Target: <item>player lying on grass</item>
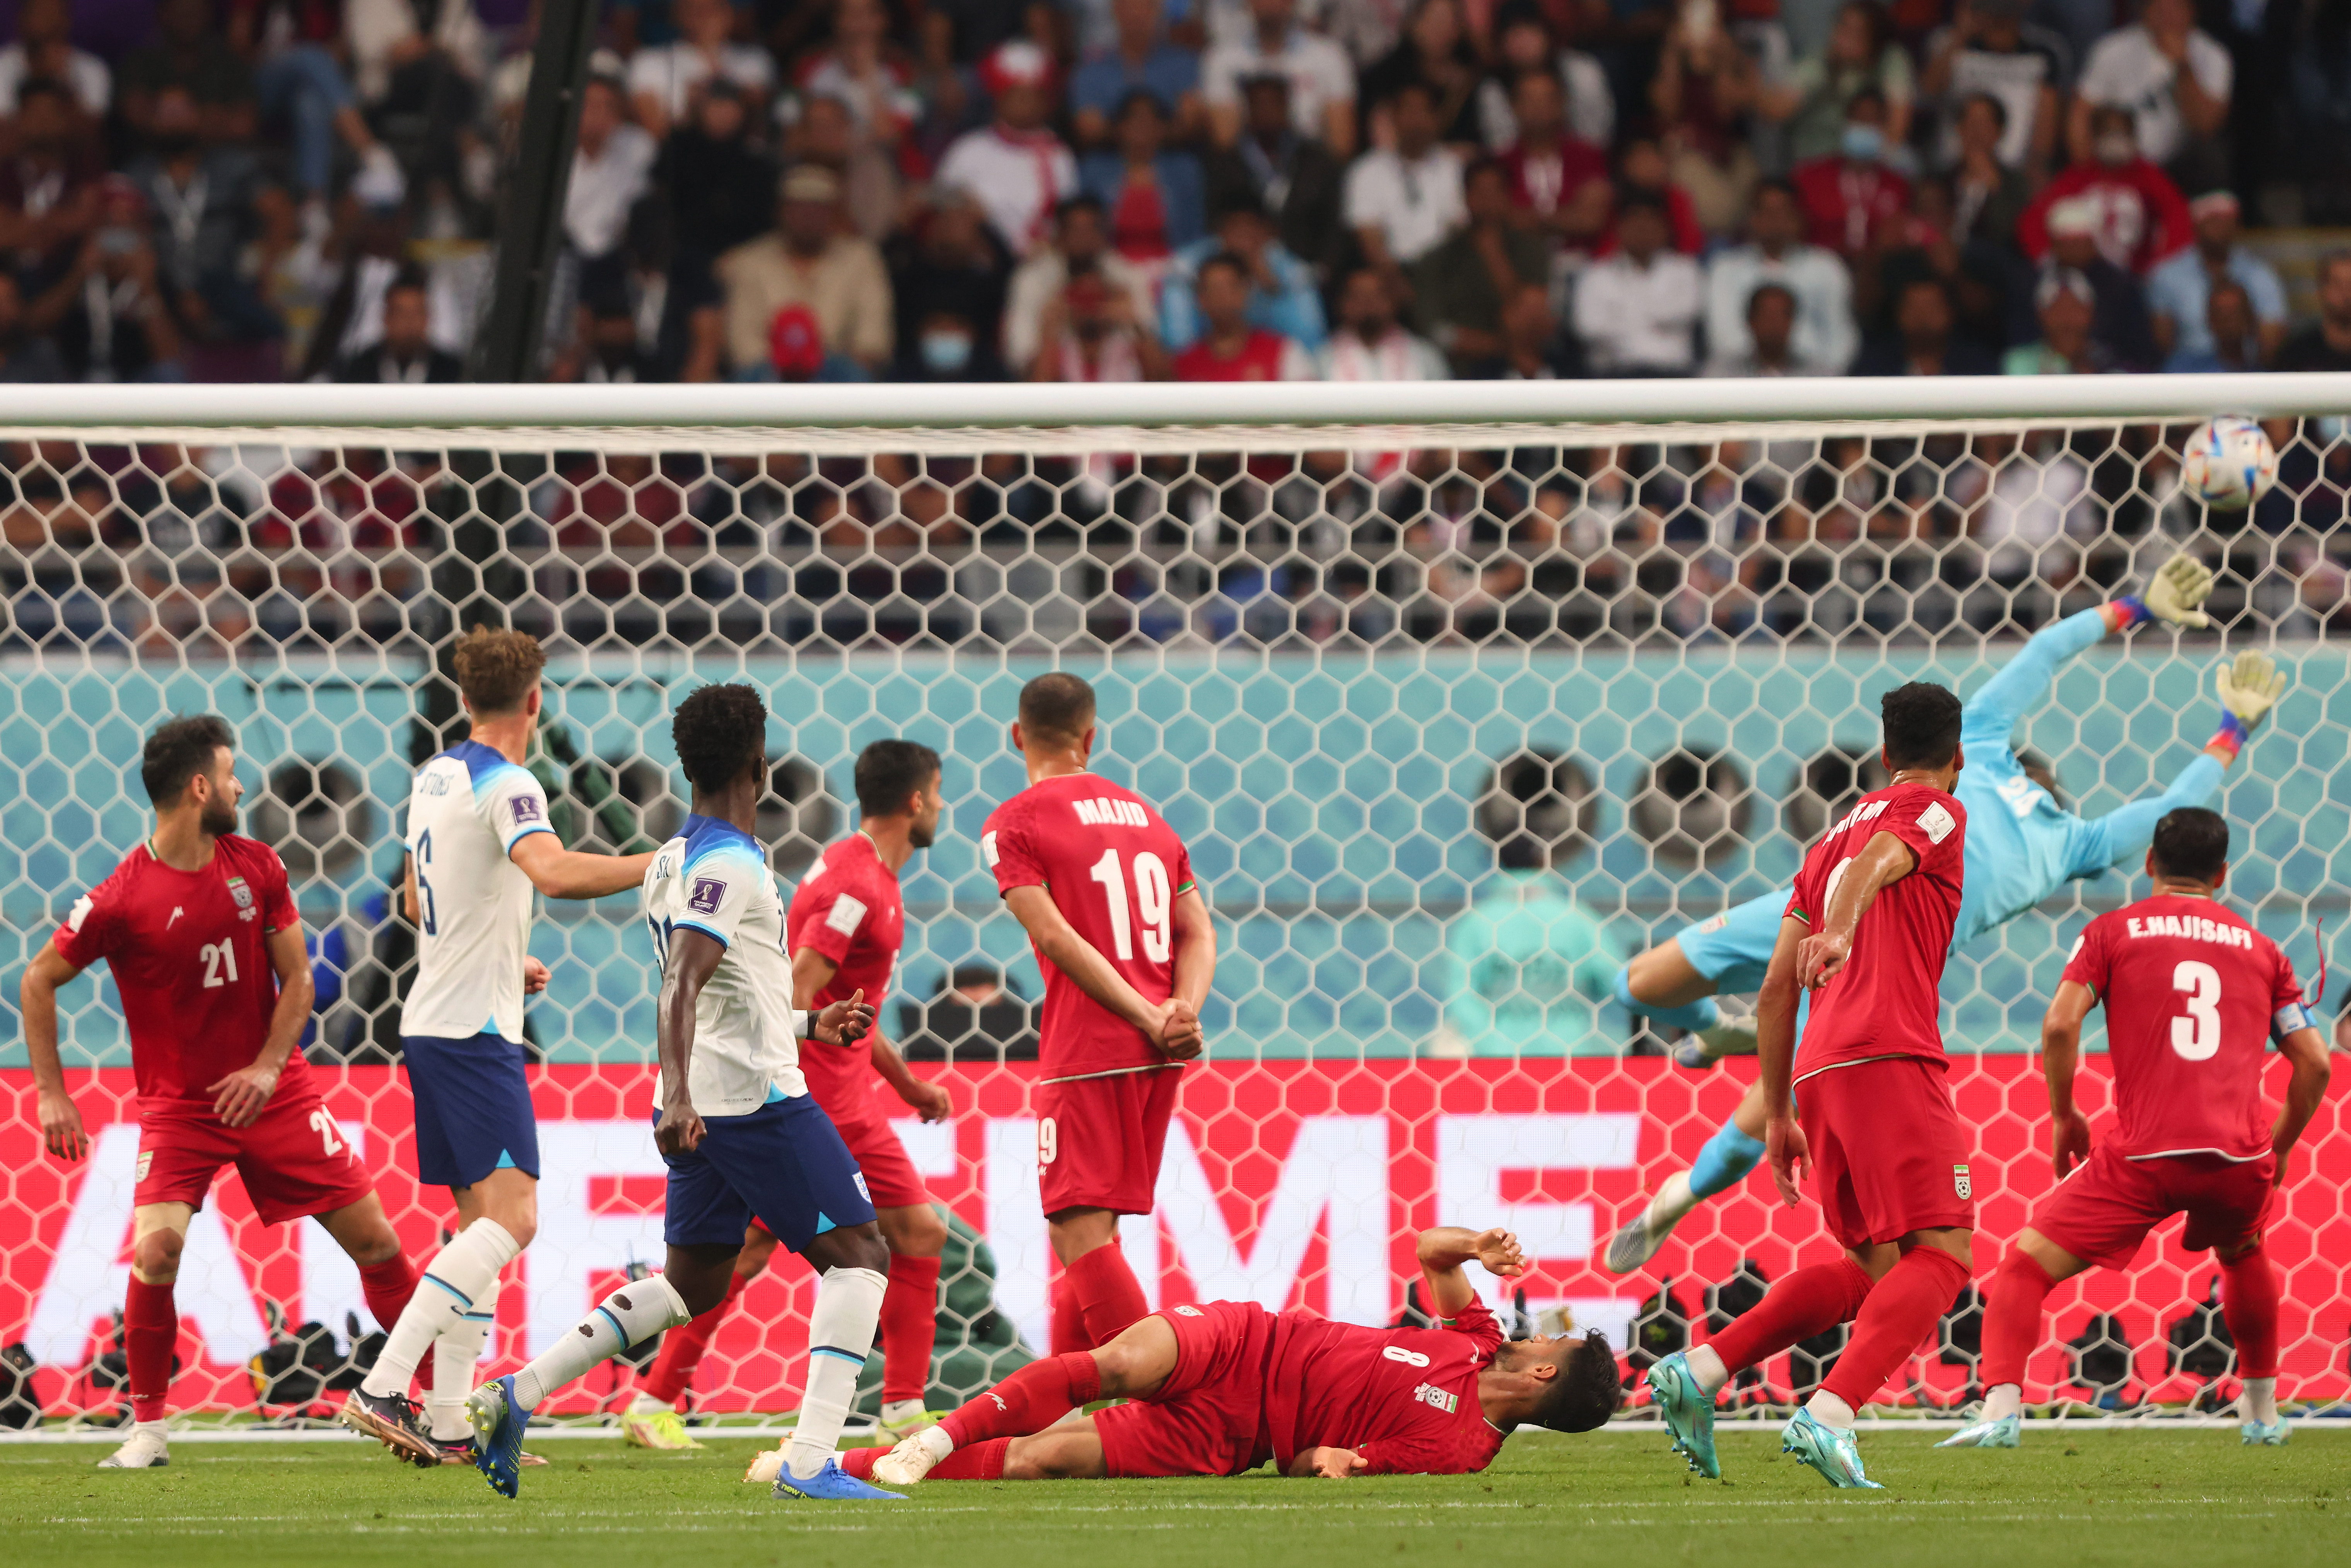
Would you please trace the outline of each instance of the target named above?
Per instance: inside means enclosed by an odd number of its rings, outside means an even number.
[[[2147,898],[2092,920],[2078,942],[2043,1025],[2043,1052],[2051,1101],[2053,1156],[2060,1185],[2043,1200],[1992,1281],[1982,1328],[1982,1376],[1989,1391],[1979,1420],[1938,1447],[2014,1448],[2019,1444],[2021,1386],[2027,1358],[2039,1342],[2045,1298],[2056,1284],[2095,1267],[2127,1269],[2150,1228],[2185,1210],[2187,1248],[2211,1250],[2220,1269],[2222,1313],[2239,1357],[2243,1442],[2283,1445],[2291,1430],[2276,1411],[2279,1288],[2263,1243],[2262,1223],[2293,1148],[2321,1103],[2329,1078],[2328,1053],[2289,963],[2276,945],[2216,900],[2228,871],[2229,828],[2216,812],[2186,808],[2162,819],[2146,861],[2155,888]],[[2104,1005],[2116,1114],[2093,1148],[2090,1127],[2072,1096],[2084,1018]],[[2284,1105],[2265,1117],[2262,1092],[2264,1045],[2272,1041],[2293,1066]]]
[[[892,1485],[923,1480],[1240,1475],[1270,1460],[1286,1476],[1475,1472],[1488,1466],[1511,1428],[1530,1423],[1576,1433],[1601,1426],[1622,1401],[1616,1360],[1604,1334],[1508,1341],[1463,1270],[1472,1258],[1500,1278],[1521,1274],[1524,1260],[1511,1233],[1439,1227],[1419,1237],[1418,1258],[1437,1328],[1381,1328],[1332,1322],[1300,1309],[1275,1313],[1253,1302],[1217,1301],[1176,1306],[1137,1321],[1105,1345],[1038,1360],[894,1448],[857,1449],[843,1457],[844,1469]],[[1089,1402],[1109,1397],[1132,1401],[1064,1421]]]
[[[2013,732],[2024,715],[2044,699],[2061,664],[2111,633],[2157,619],[2174,625],[2203,627],[2209,620],[2196,608],[2210,591],[2210,571],[2184,554],[2166,564],[2142,599],[2123,598],[2043,630],[1963,706],[1963,735],[1970,760],[1955,790],[1975,824],[1968,838],[1965,894],[1954,930],[1954,946],[1964,945],[2039,904],[2072,880],[2096,876],[2145,849],[2157,821],[2172,808],[2208,802],[2238,752],[2282,694],[2285,683],[2267,655],[2248,652],[2219,673],[2221,716],[2215,736],[2161,793],[2094,820],[2065,810],[2052,792],[2053,780],[2026,766],[2014,751]],[[1761,984],[1788,895],[1785,888],[1743,903],[1635,956],[1618,977],[1616,999],[1636,1013],[1696,1032],[1676,1053],[1685,1066],[1702,1067],[1722,1056],[1754,1050],[1752,1019],[1723,1019],[1711,997],[1755,989]],[[1667,1176],[1646,1206],[1614,1234],[1603,1260],[1612,1273],[1629,1273],[1652,1258],[1677,1223],[1704,1200],[1738,1184],[1761,1160],[1764,1118],[1760,1086],[1753,1085],[1688,1168]]]

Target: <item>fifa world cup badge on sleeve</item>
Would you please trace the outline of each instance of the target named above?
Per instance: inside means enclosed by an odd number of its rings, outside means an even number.
[[[716,878],[701,878],[696,881],[689,894],[688,904],[690,908],[699,914],[711,915],[716,912],[724,897],[725,884]]]

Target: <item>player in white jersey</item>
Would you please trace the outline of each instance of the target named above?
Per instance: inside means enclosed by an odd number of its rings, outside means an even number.
[[[809,1092],[797,1061],[800,1032],[832,1044],[854,1043],[873,1022],[862,991],[811,1016],[793,1009],[793,977],[784,945],[786,905],[751,828],[766,782],[765,705],[749,685],[705,686],[678,705],[672,738],[692,791],[691,816],[655,856],[643,882],[644,912],[664,979],[657,1004],[658,1145],[668,1166],[664,1272],[622,1286],[530,1365],[475,1392],[467,1404],[478,1444],[476,1463],[498,1491],[512,1497],[518,1488],[519,1443],[529,1413],[548,1393],[654,1334],[682,1324],[721,1301],[752,1218],[820,1272],[810,1324],[810,1357],[798,1423],[773,1494],[779,1499],[866,1500],[896,1498],[844,1474],[833,1458],[878,1322],[889,1258],[863,1179],[839,1133]]]
[[[472,1438],[463,1403],[494,1317],[500,1270],[529,1243],[535,1231],[538,1148],[524,1051],[524,996],[545,986],[549,971],[526,952],[534,894],[584,899],[624,892],[640,882],[653,855],[605,856],[566,851],[551,829],[547,795],[523,762],[540,716],[543,653],[533,637],[478,627],[457,641],[453,662],[471,734],[416,770],[407,810],[406,910],[417,931],[418,969],[402,1014],[402,1054],[415,1103],[419,1178],[451,1189],[461,1228],[432,1261],[365,1381],[345,1401],[341,1421],[422,1466],[469,1462]],[[434,1352],[434,1387],[422,1419],[407,1391],[426,1350]]]

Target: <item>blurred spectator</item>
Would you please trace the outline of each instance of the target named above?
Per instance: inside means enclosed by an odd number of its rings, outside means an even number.
[[[925,110],[909,64],[889,38],[891,18],[883,0],[834,0],[830,45],[801,58],[793,84],[801,115],[814,100],[834,99],[852,120],[856,148],[893,154]],[[795,150],[800,159],[817,155],[806,148]]]
[[[40,383],[63,382],[68,378],[66,367],[53,342],[46,336],[30,332],[23,301],[15,275],[0,269],[0,383]]]
[[[2160,261],[2189,245],[2194,230],[2186,202],[2178,187],[2158,165],[2138,154],[2130,110],[2105,106],[2092,111],[2090,155],[2074,162],[2044,186],[2020,220],[2017,241],[2027,255],[2037,260],[2048,254],[2048,211],[2058,202],[2081,203],[2089,212],[2099,253],[2115,265],[2144,276]]]
[[[1615,107],[1605,72],[1594,56],[1578,49],[1555,47],[1552,30],[1541,11],[1513,7],[1501,26],[1496,47],[1497,71],[1480,88],[1480,118],[1485,144],[1491,149],[1505,149],[1525,137],[1515,108],[1519,83],[1530,70],[1556,78],[1562,90],[1562,120],[1567,133],[1601,149],[1612,144],[1614,136]]]
[[[429,337],[431,316],[427,286],[422,276],[411,273],[397,279],[383,292],[380,335],[375,344],[346,361],[336,375],[337,382],[356,384],[452,384],[465,380],[464,366],[456,357],[433,345]]]
[[[46,78],[65,84],[89,128],[105,119],[112,100],[112,75],[104,60],[72,45],[70,0],[21,0],[16,10],[16,40],[0,47],[0,122],[16,116],[19,89],[28,79]]]
[[[1886,163],[1885,102],[1873,89],[1855,93],[1847,104],[1847,115],[1837,154],[1798,164],[1792,178],[1802,204],[1810,242],[1851,259],[1873,246],[1885,225],[1907,214],[1911,203],[1910,182]]]
[[[1470,167],[1464,183],[1468,224],[1421,259],[1412,273],[1415,318],[1448,358],[1455,374],[1468,374],[1471,365],[1498,358],[1501,352],[1503,308],[1522,286],[1546,284],[1550,272],[1548,248],[1539,235],[1514,226],[1510,176],[1498,161],[1481,160]]]
[[[976,200],[961,191],[943,193],[910,233],[894,234],[885,246],[896,312],[896,332],[902,363],[915,351],[922,320],[933,315],[949,315],[968,322],[986,351],[976,356],[982,362],[1000,361],[998,346],[1005,332],[1008,282],[1012,277],[1009,262]]]
[[[1390,104],[1395,146],[1367,151],[1349,168],[1344,194],[1344,215],[1368,261],[1381,272],[1399,298],[1410,298],[1405,269],[1434,249],[1466,219],[1459,154],[1438,142],[1437,105],[1427,85],[1415,81],[1400,86]]]
[[[674,129],[660,152],[653,183],[665,200],[680,267],[705,276],[719,255],[757,236],[773,222],[777,173],[774,164],[750,140],[752,122],[744,96],[732,81],[722,77],[704,86],[691,115]]]
[[[1605,229],[1613,199],[1605,154],[1601,148],[1571,132],[1563,118],[1564,104],[1560,78],[1549,69],[1534,68],[1520,73],[1511,99],[1516,139],[1499,157],[1510,178],[1513,201],[1522,210],[1532,214],[1564,245],[1587,249]]]
[[[1118,109],[1115,151],[1088,154],[1080,168],[1080,189],[1101,203],[1109,223],[1113,247],[1149,282],[1154,283],[1176,248],[1196,242],[1206,231],[1204,181],[1199,162],[1189,152],[1167,147],[1167,122],[1159,100],[1148,90],[1132,91]]]
[[[1476,367],[1477,379],[1545,381],[1572,378],[1583,373],[1572,347],[1562,333],[1546,288],[1528,286],[1518,290],[1503,314],[1503,350],[1499,360]]]
[[[1886,137],[1892,148],[1907,148],[1917,85],[1910,55],[1893,37],[1887,11],[1877,0],[1850,0],[1837,10],[1833,26],[1820,48],[1799,57],[1783,83],[1763,85],[1758,94],[1759,110],[1767,118],[1785,124],[1789,158],[1799,162],[1836,152],[1852,96],[1866,89],[1877,91],[1887,106]]]
[[[1022,39],[1002,44],[989,56],[984,77],[995,101],[996,118],[989,126],[966,134],[949,148],[935,174],[939,188],[966,190],[977,197],[1011,254],[1024,257],[1044,240],[1060,203],[1077,191],[1075,158],[1048,127],[1052,62],[1040,47]]]
[[[2044,267],[2069,267],[2089,282],[2098,302],[2090,335],[2101,347],[2110,367],[2130,370],[2150,370],[2160,364],[2141,283],[2136,274],[2107,260],[2097,245],[2097,211],[2085,203],[2073,201],[2057,203],[2047,210],[2048,250]]]
[[[172,291],[180,323],[193,338],[251,344],[281,336],[282,327],[242,269],[247,248],[258,235],[263,175],[254,153],[241,147],[203,144],[201,110],[186,87],[171,86],[157,94],[152,106],[148,153],[131,162],[125,175],[140,191],[150,212],[162,286]]]
[[[1400,325],[1389,293],[1376,270],[1361,267],[1345,277],[1338,295],[1338,324],[1318,360],[1322,380],[1353,382],[1447,380],[1451,375],[1445,355],[1433,344]],[[1501,338],[1498,331],[1493,338],[1498,351]]]
[[[1853,373],[1861,376],[1916,376],[1995,374],[2001,368],[1986,350],[1955,334],[1957,316],[1949,287],[1940,277],[1914,277],[1903,285],[1895,301],[1895,338],[1867,346],[1855,364]]]
[[[1388,110],[1397,90],[1411,82],[1427,89],[1440,141],[1468,149],[1481,145],[1478,95],[1482,78],[1478,55],[1462,25],[1460,0],[1416,0],[1401,37],[1390,52],[1363,73],[1358,85],[1357,104],[1367,106],[1374,120]],[[1388,141],[1374,125],[1364,144],[1380,145]]]
[[[1758,378],[1824,373],[1799,359],[1792,345],[1799,308],[1795,293],[1782,282],[1762,282],[1751,288],[1740,322],[1741,347],[1732,351],[1713,350],[1704,373],[1713,377]]]
[[[493,47],[472,0],[341,0],[352,83],[371,125],[410,180],[423,186],[439,183],[453,188],[462,180],[462,155]]]
[[[836,176],[820,167],[799,166],[788,172],[781,183],[775,231],[727,252],[719,258],[715,272],[723,292],[726,358],[737,380],[766,380],[774,367],[772,331],[778,314],[793,307],[804,308],[813,319],[824,357],[826,379],[853,379],[877,371],[890,361],[895,343],[891,285],[880,255],[868,241],[839,232],[841,190]]]
[[[1310,268],[1279,242],[1262,211],[1246,204],[1237,204],[1217,214],[1211,235],[1176,255],[1161,290],[1161,338],[1171,353],[1183,350],[1200,338],[1206,328],[1197,309],[1196,271],[1213,255],[1237,257],[1246,267],[1250,284],[1246,311],[1249,323],[1294,340],[1310,354],[1319,350],[1328,335],[1321,296]]]
[[[1756,189],[1748,221],[1749,244],[1718,252],[1708,266],[1706,321],[1709,356],[1729,362],[1742,362],[1753,350],[1746,326],[1757,287],[1767,281],[1783,287],[1797,305],[1791,348],[1802,374],[1842,375],[1859,347],[1851,276],[1844,263],[1832,251],[1802,242],[1805,216],[1793,185],[1771,180]]]
[[[2002,359],[2001,372],[2010,375],[2092,373],[2111,368],[2091,332],[2097,298],[2088,279],[2080,273],[2060,266],[2044,271],[2037,287],[2035,301],[2041,330],[2040,340],[2011,349]]]
[[[902,382],[1001,382],[1012,379],[1001,361],[970,318],[948,308],[928,311],[917,319],[910,338],[903,339],[899,359],[891,371],[891,380]]]
[[[1618,158],[1614,196],[1619,197],[1645,193],[1665,205],[1674,249],[1695,257],[1704,250],[1706,238],[1688,193],[1672,182],[1664,152],[1656,141],[1637,137],[1625,143]],[[1600,254],[1609,254],[1615,246],[1612,207],[1611,230],[1603,237]]]
[[[1672,182],[1689,194],[1699,225],[1709,234],[1728,233],[1738,222],[1760,170],[1744,134],[1744,119],[1756,103],[1760,82],[1755,63],[1720,25],[1719,9],[1710,2],[1684,7],[1667,29],[1651,92]]]
[[[622,82],[608,76],[591,77],[581,96],[577,142],[566,197],[563,224],[567,239],[576,255],[586,261],[612,255],[623,239],[631,208],[650,190],[650,177],[660,151],[651,135],[627,120]]]
[[[1311,357],[1295,340],[1251,324],[1248,316],[1254,288],[1249,264],[1238,256],[1220,252],[1199,266],[1196,283],[1196,304],[1203,329],[1198,340],[1174,357],[1173,372],[1176,380],[1186,382],[1257,382],[1315,380],[1316,372]]]
[[[751,117],[758,120],[774,86],[774,62],[764,47],[731,41],[736,15],[729,0],[672,0],[671,12],[680,36],[668,44],[640,48],[629,60],[626,82],[638,123],[658,141],[666,138],[674,123],[691,117],[700,92],[714,79],[729,80],[742,93]]]
[[[2205,309],[2199,338],[2209,347],[2191,348],[2184,341],[2173,350],[2162,368],[2168,373],[2248,372],[2262,370],[2270,350],[2261,337],[2262,328],[2248,287],[2235,277],[2224,275],[2210,284],[2203,299]]]
[[[1343,165],[1318,137],[1299,133],[1290,117],[1289,83],[1278,75],[1249,78],[1242,86],[1244,123],[1237,141],[1211,152],[1207,170],[1207,204],[1211,214],[1247,204],[1271,216],[1281,244],[1322,277],[1329,277],[1343,262],[1353,244],[1342,219]]]
[[[2351,371],[2351,251],[2337,249],[2321,256],[2317,273],[2318,320],[2288,339],[2276,356],[2273,367],[2283,371]]]
[[[1196,53],[1173,46],[1165,36],[1161,0],[1111,0],[1109,10],[1115,22],[1115,42],[1090,52],[1071,77],[1069,94],[1072,131],[1081,148],[1102,147],[1111,140],[1113,118],[1131,92],[1144,91],[1155,97],[1171,123],[1171,140],[1186,145],[1198,139],[1207,127],[1207,113],[1200,91],[1200,61]]]
[[[2219,347],[2207,329],[2206,295],[2221,279],[2232,280],[2241,287],[2252,310],[2259,343],[2250,361],[2256,367],[2274,354],[2286,338],[2287,308],[2283,285],[2270,264],[2240,243],[2239,204],[2234,193],[2217,190],[2197,197],[2189,205],[2195,243],[2158,266],[2148,277],[2147,301],[2156,344],[2173,358],[2211,356]]]
[[[2023,19],[2027,0],[1957,0],[1950,23],[1929,37],[1920,83],[1922,93],[1940,104],[1942,123],[1938,163],[1947,167],[1958,160],[1957,121],[1959,110],[1972,95],[1988,94],[2001,100],[2008,121],[1999,151],[2002,163],[2036,174],[2044,173],[2054,164],[2063,93],[2069,86],[2074,59],[2063,37]]]
[[[1342,162],[1352,156],[1356,146],[1356,74],[1343,49],[1328,38],[1307,31],[1295,19],[1295,0],[1248,0],[1250,26],[1244,35],[1217,40],[1207,52],[1201,67],[1201,86],[1215,144],[1229,148],[1238,141],[1243,122],[1243,84],[1253,78],[1272,74],[1287,81],[1293,127],[1300,136],[1319,139]]]
[[[594,384],[648,384],[668,380],[657,351],[647,346],[647,336],[626,288],[606,287],[599,289],[578,308],[579,319],[570,340],[558,353],[548,379],[554,382]]]
[[[831,94],[811,92],[795,99],[783,146],[786,162],[814,163],[831,170],[842,182],[847,218],[854,230],[878,245],[898,228],[904,216],[900,172],[892,153],[864,132],[845,100]]]
[[[2083,67],[2067,125],[2073,155],[2078,160],[2094,154],[2098,131],[2093,122],[2095,110],[2113,106],[2132,114],[2137,152],[2196,189],[2209,188],[2225,178],[2225,162],[2215,146],[2229,120],[2234,67],[2228,49],[2196,26],[2194,0],[2141,0],[2138,22],[2109,32],[2090,49]]]
[[[1039,1043],[1036,1008],[1007,988],[999,970],[983,966],[960,967],[940,981],[936,992],[925,1002],[901,1001],[898,1040],[907,1061],[1008,1061],[1038,1060]]]
[[[20,88],[14,153],[0,157],[0,250],[11,253],[5,267],[24,288],[37,294],[68,267],[97,218],[97,184],[102,172],[89,140],[76,133],[77,112],[65,85],[44,77],[25,82]]]
[[[151,239],[144,199],[137,186],[120,176],[110,176],[100,187],[99,223],[69,270],[35,301],[26,317],[29,332],[53,337],[70,380],[90,382],[184,381],[181,333]]]
[[[1027,379],[1039,382],[1131,382],[1167,379],[1172,372],[1169,358],[1128,290],[1113,285],[1099,271],[1082,271],[1070,277],[1067,286],[1048,301],[1039,325],[1040,347],[1027,368]]]
[[[1057,216],[1051,244],[1041,247],[1012,273],[1002,335],[1004,361],[1019,373],[1027,373],[1043,343],[1041,322],[1048,307],[1078,275],[1097,274],[1110,288],[1129,298],[1138,319],[1148,319],[1156,308],[1150,283],[1111,249],[1104,210],[1096,199],[1081,195],[1063,204]],[[1195,244],[1214,246],[1212,237]]]
[[[1959,161],[1952,173],[1953,222],[1951,238],[1961,243],[1979,242],[2005,249],[2014,245],[2017,225],[2031,199],[2031,185],[2021,169],[2001,162],[1998,151],[2006,129],[2006,110],[1998,97],[1980,92],[1966,99],[1958,109]]]
[[[1667,247],[1670,232],[1664,204],[1647,193],[1635,193],[1622,199],[1617,215],[1617,253],[1585,268],[1576,280],[1573,323],[1590,369],[1601,375],[1684,375],[1695,369],[1694,330],[1703,311],[1702,287],[1697,262]]]

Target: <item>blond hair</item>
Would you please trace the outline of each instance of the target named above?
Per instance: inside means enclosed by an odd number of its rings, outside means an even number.
[[[453,662],[457,683],[471,710],[477,716],[503,715],[518,709],[538,684],[546,657],[536,639],[526,632],[477,626],[459,638],[454,651]]]

